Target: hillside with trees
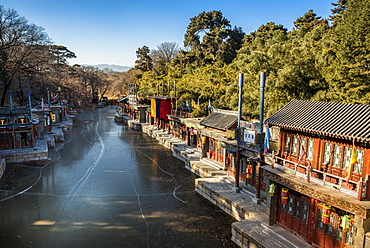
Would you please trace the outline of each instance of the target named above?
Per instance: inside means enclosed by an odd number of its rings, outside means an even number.
[[[271,22],[261,25],[256,31],[245,35],[240,27],[231,28],[229,20],[223,16],[221,11],[203,12],[191,18],[184,39],[184,49],[179,50],[173,60],[165,61],[151,55],[149,48],[145,47],[148,56],[146,70],[141,70],[140,66],[142,62],[139,56],[136,68],[142,73],[137,80],[140,86],[139,93],[143,96],[158,95],[174,96],[174,85],[176,85],[176,95],[183,102],[199,102],[200,110],[194,108],[194,115],[206,115],[209,100],[214,107],[232,110],[237,110],[238,98],[238,89],[237,82],[239,73],[245,73],[245,79],[243,111],[246,116],[254,117],[258,115],[259,97],[259,72],[267,72],[267,85],[265,94],[266,114],[270,115],[292,99],[370,104],[369,60],[370,38],[369,34],[370,24],[370,0],[340,0],[333,4],[332,14],[329,19],[320,18],[313,10],[309,10],[302,16],[295,20],[293,30],[289,30],[281,25]],[[162,70],[153,69],[161,62]]]

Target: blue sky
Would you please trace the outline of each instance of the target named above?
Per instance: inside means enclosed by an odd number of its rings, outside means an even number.
[[[77,54],[77,59],[70,59],[69,64],[112,64],[128,66],[133,66],[136,59],[136,50],[145,45],[152,49],[156,49],[157,45],[164,42],[175,42],[183,46],[184,35],[191,18],[204,11],[220,10],[233,26],[241,27],[245,33],[249,34],[262,25],[272,21],[291,30],[295,20],[311,9],[319,16],[326,18],[331,14],[332,4],[337,1],[331,0],[284,0],[280,1],[272,0],[189,0],[185,1],[153,0],[91,0],[87,1],[77,0],[65,0],[61,1],[49,0],[1,0],[0,4],[7,8],[13,8],[30,22],[43,27],[55,44],[63,45]]]

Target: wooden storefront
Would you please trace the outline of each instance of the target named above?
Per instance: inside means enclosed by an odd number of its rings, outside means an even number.
[[[306,238],[308,234],[309,218],[309,212],[310,198],[297,192],[290,190],[288,198],[286,204],[282,204],[281,197],[276,207],[278,208],[277,215],[277,219],[276,221],[278,224],[291,230],[296,234]],[[281,193],[281,187],[279,191]]]
[[[33,123],[30,117],[30,110],[25,107],[17,107],[13,108],[7,107],[2,107],[0,110],[0,149],[11,149],[31,147],[35,147],[35,139],[37,135],[38,123]]]
[[[275,191],[270,201],[273,214],[270,214],[270,222],[275,223],[292,232],[316,247],[338,248],[357,247],[365,247],[365,233],[370,232],[370,228],[367,224],[370,220],[370,206],[367,202],[370,198],[369,182],[370,170],[370,134],[363,130],[370,130],[370,106],[346,104],[302,101],[292,101],[265,121],[269,126],[277,129],[278,136],[276,140],[279,145],[273,153],[271,165],[263,168],[264,175],[269,181],[269,185],[276,187]],[[352,118],[348,117],[350,112]]]
[[[216,112],[212,112],[209,116],[205,117],[200,123],[204,128],[200,130],[201,137],[202,151],[202,156],[213,160],[219,163],[222,163],[224,168],[228,168],[232,161],[232,156],[229,154],[227,154],[227,150],[225,147],[225,143],[227,140],[227,131],[236,128],[237,124],[237,116],[234,112],[230,111],[216,110]]]

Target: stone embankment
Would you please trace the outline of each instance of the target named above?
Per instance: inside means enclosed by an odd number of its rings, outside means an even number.
[[[254,193],[244,187],[237,193],[234,186],[234,179],[228,175],[228,171],[223,170],[223,166],[205,158],[201,158],[200,152],[195,148],[186,146],[185,142],[176,138],[162,130],[158,130],[155,126],[147,124],[141,123],[141,130],[153,138],[157,139],[160,144],[172,150],[173,156],[185,162],[185,167],[200,177],[195,180],[195,191],[233,217],[238,221],[231,226],[232,239],[237,245],[244,248],[248,247],[285,248],[303,248],[311,246],[291,233],[276,225],[268,225],[266,204],[256,201]]]

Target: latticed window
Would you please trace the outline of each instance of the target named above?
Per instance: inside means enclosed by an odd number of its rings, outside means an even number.
[[[321,220],[322,216],[322,211],[323,213],[322,209],[318,209],[317,220],[317,229],[321,231],[324,231],[325,225]]]
[[[354,231],[356,228],[354,227],[350,229],[346,232],[346,236],[345,243],[350,246],[353,246],[354,242]]]
[[[287,205],[283,204],[280,204],[280,209],[284,211],[287,211]],[[289,196],[288,195],[288,197],[289,197]]]
[[[305,222],[307,222],[308,214],[309,203],[304,201],[302,201],[302,211],[301,220]]]
[[[347,170],[348,170],[349,167],[351,162],[351,152],[352,148],[347,146],[345,146],[344,149],[343,158],[342,169]]]
[[[240,161],[240,169],[241,173],[246,173],[246,171],[247,163],[245,158],[242,158]]]
[[[334,236],[334,224],[336,216],[332,214],[330,216],[330,222],[327,224],[326,233],[331,236]]]
[[[289,153],[290,151],[290,140],[291,136],[288,134],[286,134],[285,146],[284,151],[284,152]]]
[[[300,217],[300,201],[299,199],[295,199],[294,214],[295,217],[298,218]]]
[[[235,169],[236,167],[236,156],[234,155],[232,155],[231,159],[230,157],[231,165],[230,163],[231,168]]]
[[[354,240],[354,232],[356,232],[356,227],[352,221],[354,216],[350,215],[347,213],[340,210],[334,210],[330,215],[330,221],[327,225],[322,222],[323,209],[319,208],[317,213],[316,228],[326,234],[336,238],[339,242],[344,243],[349,246],[353,246]],[[343,223],[343,219],[345,216],[349,218],[346,225]]]
[[[293,207],[294,201],[294,197],[290,197],[288,198],[288,202],[287,213],[288,213],[292,215],[293,213]]]
[[[329,143],[325,142],[324,145],[324,156],[323,163],[328,164],[329,166],[330,162],[331,148],[331,143]]]
[[[304,155],[303,154],[305,151],[307,155],[306,148],[306,138],[302,137],[300,137],[299,140],[300,140],[299,151],[299,155],[300,157]],[[303,146],[304,150],[303,152],[302,148]]]
[[[292,154],[294,155],[298,155],[298,138],[297,136],[293,136],[292,141]]]
[[[335,144],[334,146],[334,150],[333,165],[331,166],[338,168],[340,168],[341,164],[341,156],[342,146],[340,145]]]
[[[335,238],[340,241],[344,240],[343,239],[343,232],[341,228],[336,228],[335,234]]]
[[[216,151],[216,149],[215,140],[213,139],[209,139],[209,150],[212,151]]]
[[[288,204],[284,205],[285,204],[280,204],[280,209],[297,218],[306,223],[307,223],[309,208],[309,203],[303,200],[298,197],[294,196],[291,194],[289,194],[288,197]]]
[[[308,160],[313,160],[314,146],[314,140],[312,139],[308,139],[307,149],[306,154]]]
[[[364,157],[364,150],[360,149],[356,149],[357,160],[357,164],[354,165],[353,172],[355,173],[362,174],[362,170]]]

